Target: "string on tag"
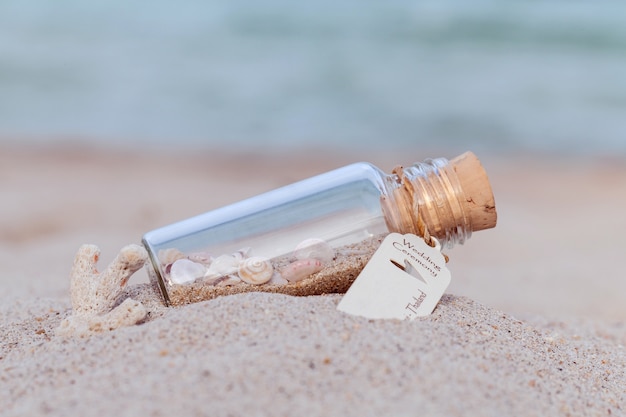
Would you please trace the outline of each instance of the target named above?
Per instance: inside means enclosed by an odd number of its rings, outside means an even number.
[[[428,227],[423,218],[418,200],[416,200],[415,195],[416,193],[413,184],[405,175],[403,166],[400,165],[395,167],[392,171],[398,178],[398,182],[402,185],[409,195],[413,206],[417,208],[416,210],[410,210],[409,214],[411,217],[412,223],[417,229],[417,234],[424,239],[427,244],[432,247],[436,246],[435,240],[428,230]],[[447,264],[449,258],[446,254],[441,252]]]

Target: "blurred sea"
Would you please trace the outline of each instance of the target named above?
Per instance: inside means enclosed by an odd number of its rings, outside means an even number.
[[[626,2],[561,0],[525,1],[502,0],[428,1],[321,0],[312,2],[284,0],[166,1],[2,0],[0,6],[0,140],[38,143],[71,140],[125,146],[245,147],[264,148],[314,146],[357,146],[368,148],[424,143],[475,150],[626,154]]]

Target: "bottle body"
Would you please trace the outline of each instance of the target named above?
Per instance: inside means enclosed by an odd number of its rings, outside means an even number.
[[[397,175],[389,175],[369,163],[356,163],[257,196],[144,234],[143,242],[151,258],[150,276],[158,285],[167,304],[176,305],[208,299],[220,295],[251,291],[265,291],[299,295],[346,291],[386,235],[392,231],[411,232],[405,228],[407,213],[417,209],[416,197],[407,192]],[[415,165],[406,171],[411,182],[415,175]],[[448,161],[438,160],[443,167]],[[426,167],[428,173],[434,170]]]
[[[257,196],[147,233],[142,240],[150,255],[161,290],[170,304],[185,304],[189,300],[178,300],[176,286],[186,286],[181,290],[191,290],[191,286],[203,286],[214,287],[216,293],[230,293],[226,287],[247,284],[238,280],[240,263],[249,258],[271,260],[273,275],[292,268],[287,278],[295,277],[292,282],[278,276],[249,289],[262,289],[261,286],[284,285],[301,281],[300,273],[306,274],[306,270],[318,272],[334,260],[342,247],[348,250],[363,241],[375,246],[375,238],[388,233],[379,198],[387,193],[386,175],[368,163],[357,163],[268,192]],[[182,276],[185,272],[178,274],[176,262],[183,259],[190,260],[202,266],[197,268],[185,262],[180,264],[189,266],[188,277]],[[372,254],[372,249],[352,249],[353,253]],[[210,269],[217,260],[225,265]],[[295,254],[300,246],[302,254]]]

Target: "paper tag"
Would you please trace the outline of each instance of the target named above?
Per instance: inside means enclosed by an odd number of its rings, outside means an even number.
[[[411,234],[392,233],[388,235],[349,289],[338,305],[338,310],[354,315],[377,319],[386,318],[411,319],[431,314],[447,288],[451,280],[451,274],[441,253],[441,244],[435,240],[437,246],[431,247],[421,237]]]

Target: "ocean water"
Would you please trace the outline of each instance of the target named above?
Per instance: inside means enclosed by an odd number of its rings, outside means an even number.
[[[127,146],[256,148],[355,146],[367,148],[426,144],[478,150],[626,154],[626,1],[581,1],[443,0],[418,2],[362,0],[299,2],[289,0],[165,1],[4,0],[0,2],[0,138],[27,143],[52,143],[67,140]]]

